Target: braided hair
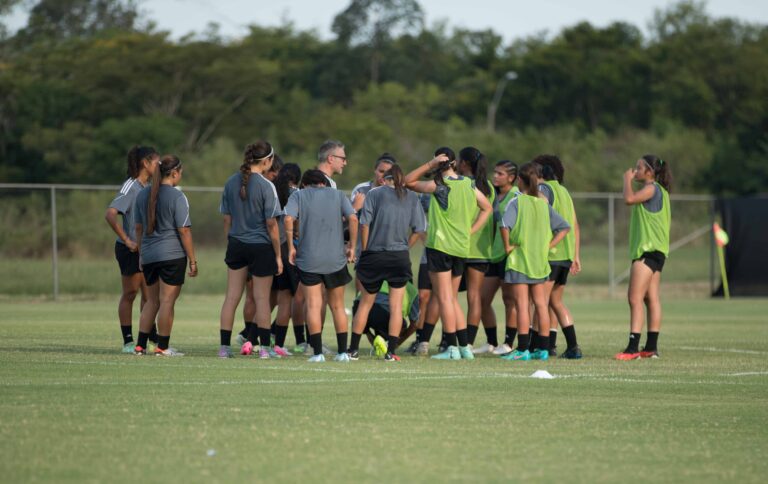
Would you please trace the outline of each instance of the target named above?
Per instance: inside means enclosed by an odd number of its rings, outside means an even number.
[[[152,178],[152,182],[147,210],[147,220],[146,235],[153,234],[156,224],[156,213],[159,190],[162,179],[169,176],[173,170],[180,170],[182,166],[180,159],[174,155],[165,155],[155,167]]]

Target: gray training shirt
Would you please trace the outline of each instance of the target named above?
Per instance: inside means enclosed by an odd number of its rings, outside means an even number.
[[[251,244],[272,244],[266,225],[267,219],[279,217],[282,213],[274,185],[259,173],[252,173],[248,182],[246,200],[240,199],[241,173],[236,173],[227,180],[221,199],[220,213],[232,216],[232,223],[228,235],[244,243]]]
[[[318,274],[330,274],[340,270],[348,263],[344,250],[345,249],[342,217],[350,217],[354,212],[348,198],[341,191],[327,187],[308,187],[295,192],[291,195],[285,208],[285,214],[299,221],[299,236],[297,249],[296,264],[301,271]]]
[[[137,179],[130,178],[125,181],[120,190],[110,204],[108,208],[115,208],[122,216],[122,223],[123,229],[128,237],[135,242],[135,212],[134,208],[136,196],[144,187]],[[117,237],[117,242],[123,244],[123,240]]]
[[[178,259],[186,257],[177,228],[187,227],[191,226],[188,201],[185,195],[179,190],[169,185],[160,185],[157,200],[155,229],[152,234],[146,234],[147,226],[147,210],[151,187],[143,188],[136,197],[135,212],[135,219],[137,224],[141,224],[143,232],[140,251],[141,259],[144,264]]]
[[[398,198],[395,189],[389,186],[381,186],[368,191],[360,217],[360,225],[369,225],[369,231],[367,251],[409,251],[408,240],[412,232],[426,232],[426,220],[418,196],[412,191],[406,191],[406,196],[402,199]]]

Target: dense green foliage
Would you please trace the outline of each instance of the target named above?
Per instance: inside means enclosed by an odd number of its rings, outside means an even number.
[[[584,22],[553,35],[519,39],[506,45],[496,32],[424,27],[422,8],[413,0],[354,0],[333,22],[336,40],[322,40],[314,32],[298,31],[289,24],[276,29],[253,26],[244,38],[223,39],[215,28],[175,41],[138,13],[133,2],[116,0],[41,0],[32,7],[28,25],[10,37],[0,28],[0,181],[118,183],[123,176],[125,151],[135,143],[149,143],[166,152],[180,153],[188,163],[187,183],[218,184],[237,167],[242,146],[258,137],[271,140],[286,159],[310,166],[317,146],[329,136],[348,144],[351,163],[340,181],[346,187],[369,176],[371,160],[382,151],[393,152],[407,165],[427,159],[436,145],[476,145],[493,159],[525,160],[541,152],[556,152],[569,162],[569,187],[578,190],[617,190],[621,172],[643,153],[654,152],[668,160],[677,174],[677,190],[752,193],[766,190],[768,177],[768,26],[708,16],[702,3],[682,2],[655,13],[646,36],[636,26],[617,22],[601,29]],[[485,130],[486,113],[498,80],[511,70],[516,72],[499,104],[495,134]],[[16,1],[0,1],[0,16]]]

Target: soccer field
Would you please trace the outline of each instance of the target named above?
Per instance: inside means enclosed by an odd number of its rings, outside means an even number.
[[[120,340],[115,315],[116,301],[15,302],[0,300],[0,470],[3,482],[51,481],[58,482],[352,482],[539,481],[582,482],[636,480],[659,482],[764,482],[768,472],[768,300],[665,301],[659,360],[617,362],[610,358],[626,344],[628,312],[624,302],[570,300],[585,358],[579,361],[509,362],[486,356],[471,362],[441,362],[404,356],[401,363],[388,363],[363,356],[359,362],[311,365],[302,357],[263,361],[248,356],[223,361],[216,357],[221,296],[181,296],[171,345],[188,354],[184,358],[164,359],[119,354]],[[537,369],[545,369],[557,377],[551,381],[528,378]],[[326,325],[326,341],[333,347],[332,325]],[[477,344],[485,342],[481,330]]]

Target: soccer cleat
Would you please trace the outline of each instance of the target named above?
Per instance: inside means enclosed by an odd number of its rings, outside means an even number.
[[[122,348],[122,353],[125,354],[130,354],[134,353],[135,343],[136,342],[128,342],[130,343],[125,343]]]
[[[271,357],[269,349],[262,346],[261,348],[260,346],[258,353],[258,357],[261,359],[268,359]]]
[[[359,359],[359,353],[358,349],[347,353],[351,361],[358,361]]]
[[[340,353],[338,354],[334,357],[334,361],[339,362],[350,362],[350,358],[348,354],[345,352],[344,353]]]
[[[159,348],[156,348],[154,354],[155,356],[168,357],[177,357],[184,356],[184,353],[179,352],[173,348],[170,347],[164,350]]]
[[[472,348],[472,353],[476,355],[481,354],[492,353],[495,349],[496,347],[487,343],[486,343],[481,346],[477,348]]]
[[[574,346],[576,347],[566,349],[566,351],[561,354],[559,358],[572,359],[581,359],[582,357],[582,353],[579,346]]]
[[[247,341],[248,341],[246,337],[243,334],[239,333],[238,333],[236,337],[236,343],[241,346]]]
[[[515,350],[505,355],[501,356],[502,359],[510,361],[527,361],[531,360],[531,354],[528,349],[523,351]]]
[[[660,356],[657,350],[649,351],[647,351],[644,349],[639,353],[641,358],[659,358]]]
[[[134,347],[133,354],[139,356],[146,355],[146,349],[140,346],[137,345]]]
[[[412,354],[412,355],[416,354],[417,348],[418,350],[419,343],[418,341],[414,341],[404,352],[408,354]]]
[[[376,357],[383,357],[387,352],[387,343],[385,339],[380,336],[377,336],[374,338],[373,345]]]
[[[551,347],[550,349],[549,347],[548,353],[549,357],[557,357],[556,347]]]
[[[391,362],[397,362],[401,361],[400,357],[395,354],[389,353],[387,353],[384,357],[384,361]]]
[[[459,352],[461,359],[472,360],[476,359],[475,358],[472,349],[472,345],[468,345],[463,347],[459,346]]]
[[[295,354],[302,354],[306,353],[308,347],[309,347],[308,343],[304,342],[297,345],[291,351]]]
[[[440,343],[438,347],[438,354],[440,353],[444,353],[448,346],[444,338]]]
[[[242,346],[240,352],[241,355],[251,355],[253,352],[253,345],[250,341],[246,341]]]
[[[286,350],[285,348],[275,345],[272,351],[279,357],[286,357],[291,356],[291,353]]]
[[[157,343],[150,340],[148,343],[147,349],[150,353],[154,353],[154,352],[157,348]]]
[[[233,354],[230,346],[222,345],[218,353],[218,357],[224,359],[233,358]]]
[[[541,349],[537,349],[530,353],[531,359],[536,360],[547,361],[550,355],[548,350]]]
[[[641,358],[640,352],[628,352],[625,350],[626,351],[616,354],[614,358],[617,360],[626,361],[633,360]]]
[[[497,347],[493,350],[493,354],[501,356],[502,355],[506,355],[513,352],[514,350],[509,344],[505,343],[500,346]]]
[[[460,360],[462,357],[459,350],[458,346],[448,346],[445,351],[439,353],[432,356],[431,359],[444,360]]]
[[[324,355],[320,354],[319,355],[315,355],[310,357],[307,361],[313,363],[325,362],[326,361]]]
[[[414,354],[416,356],[428,356],[429,352],[429,342],[420,342]]]

